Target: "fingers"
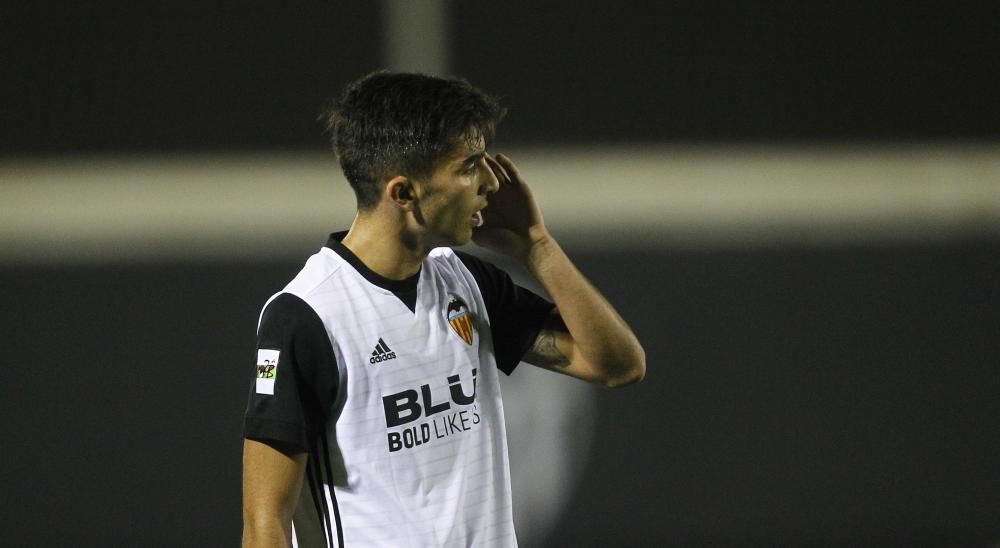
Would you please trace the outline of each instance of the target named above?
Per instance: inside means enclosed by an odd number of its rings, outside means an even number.
[[[502,186],[511,182],[511,178],[505,170],[493,156],[486,154],[487,162],[500,184]]]
[[[511,183],[520,184],[524,182],[520,175],[519,170],[510,158],[502,154],[496,154],[495,157],[487,155],[488,160],[501,183]]]
[[[510,158],[502,154],[496,154],[496,162],[502,167],[510,180],[518,182],[523,182],[520,176],[519,170]]]

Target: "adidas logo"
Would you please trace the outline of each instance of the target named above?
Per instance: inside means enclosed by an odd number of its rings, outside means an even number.
[[[391,350],[382,338],[380,338],[370,358],[370,364],[374,364],[394,359],[396,359],[396,355],[394,351]]]

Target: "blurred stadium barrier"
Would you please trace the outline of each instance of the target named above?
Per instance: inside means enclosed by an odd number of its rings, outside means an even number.
[[[1000,145],[920,146],[752,147],[697,148],[671,147],[534,149],[505,151],[517,162],[536,193],[550,227],[566,244],[609,245],[729,246],[949,239],[1000,232]],[[327,231],[350,226],[355,201],[331,154],[271,154],[99,157],[6,161],[0,164],[0,259],[8,263],[214,259],[299,256],[319,244]]]

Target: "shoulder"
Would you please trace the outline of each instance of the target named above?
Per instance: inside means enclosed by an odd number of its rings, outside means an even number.
[[[449,249],[451,260],[461,264],[471,272],[477,279],[492,278],[500,276],[506,276],[506,272],[487,260],[467,252],[453,250]]]
[[[487,261],[469,253],[448,248],[436,248],[428,255],[427,262],[436,269],[448,271],[455,273],[461,273],[465,276],[471,275],[480,286],[491,285],[494,279],[505,274],[502,270]]]
[[[511,282],[506,272],[487,261],[469,253],[448,248],[435,248],[428,256],[427,262],[432,265],[435,270],[449,277],[457,277],[463,279],[465,283],[474,284],[487,298]]]
[[[426,261],[433,264],[457,264],[461,263],[460,257],[467,254],[456,251],[448,247],[439,247],[431,250],[427,257]]]
[[[308,299],[309,295],[342,270],[345,261],[333,251],[324,247],[308,259],[301,270],[297,274],[284,288],[283,292],[295,294],[304,299]]]
[[[309,310],[315,315],[316,296],[317,290],[321,288],[326,284],[342,269],[343,261],[338,255],[327,248],[323,248],[308,259],[302,268],[283,289],[270,297],[265,303],[261,310],[258,325],[262,322],[266,313],[273,307],[273,314],[309,315]]]
[[[312,326],[321,322],[315,310],[308,302],[298,295],[288,292],[280,292],[271,297],[264,306],[260,316],[258,328],[259,331],[276,329],[289,330],[303,326]]]
[[[512,284],[512,280],[506,271],[496,266],[490,262],[482,258],[465,252],[453,251],[454,260],[464,266],[472,275],[475,279],[478,285],[485,291],[494,291],[505,287]]]

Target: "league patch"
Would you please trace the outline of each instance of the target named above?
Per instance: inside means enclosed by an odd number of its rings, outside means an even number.
[[[258,349],[257,361],[256,384],[256,393],[261,394],[274,395],[274,385],[277,373],[280,351],[269,349]]]
[[[468,308],[465,302],[459,297],[455,295],[451,295],[450,301],[447,307],[446,312],[447,320],[452,328],[467,344],[471,346],[473,342],[474,330],[471,316]]]

